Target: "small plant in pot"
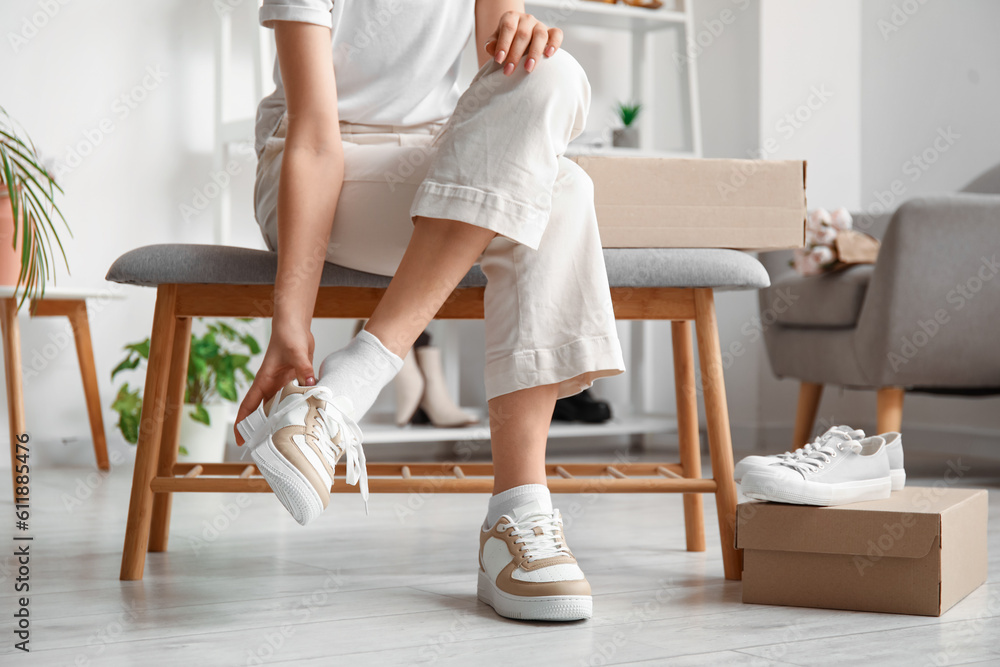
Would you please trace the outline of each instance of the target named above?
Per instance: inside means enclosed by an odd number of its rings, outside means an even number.
[[[71,235],[69,228],[55,200],[62,191],[42,163],[39,153],[25,131],[10,116],[4,108],[0,106],[0,186],[0,253],[0,285],[14,287],[21,292],[18,308],[26,299],[43,295],[46,281],[55,276],[55,246],[57,246],[68,271],[69,267],[59,234],[64,230]]]
[[[254,374],[248,368],[250,361],[262,351],[259,343],[250,333],[242,332],[221,320],[207,324],[204,334],[199,336],[192,334],[184,398],[184,413],[181,417],[179,460],[197,462],[221,462],[224,456],[227,420],[230,408],[226,401],[233,403],[239,401],[239,391],[253,380]],[[126,441],[136,445],[138,439],[142,405],[142,395],[139,387],[131,387],[127,381],[121,386],[111,407],[119,416],[118,427]],[[149,359],[149,338],[123,346],[128,355],[112,370],[112,379],[121,372],[134,370]]]
[[[641,103],[619,103],[616,108],[618,116],[622,123],[623,127],[613,130],[612,143],[614,147],[639,148],[639,139],[638,128],[633,125],[642,107]]]

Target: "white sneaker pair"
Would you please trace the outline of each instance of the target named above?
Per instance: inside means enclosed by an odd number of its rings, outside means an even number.
[[[734,475],[744,495],[753,499],[787,503],[826,506],[888,498],[892,490],[902,489],[905,484],[901,435],[895,432],[865,438],[863,431],[844,426],[832,428],[814,441],[795,451],[773,456],[753,456],[745,458],[737,464]]]

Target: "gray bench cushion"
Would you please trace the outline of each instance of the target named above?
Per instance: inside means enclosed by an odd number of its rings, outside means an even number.
[[[272,284],[276,275],[277,253],[268,251],[226,246],[182,244],[163,244],[140,247],[117,258],[105,278],[112,282],[149,286],[172,283],[185,284]],[[716,249],[606,249],[604,253],[611,286],[617,287],[710,287],[718,289],[754,289],[769,285],[768,273],[755,258],[740,251]],[[391,278],[325,263],[321,283],[326,286],[386,287]],[[460,283],[460,287],[485,286],[486,278],[476,265]]]

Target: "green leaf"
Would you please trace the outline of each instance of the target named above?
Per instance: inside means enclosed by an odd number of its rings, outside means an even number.
[[[189,454],[188,450],[182,445],[180,445],[178,449],[179,453],[185,456]]]
[[[206,425],[210,425],[210,416],[205,406],[200,404],[195,406],[195,410],[189,414],[194,421],[202,423]]]
[[[124,349],[132,351],[138,354],[141,358],[149,360],[150,339],[148,337],[139,343],[129,344],[124,346]]]
[[[251,334],[245,334],[240,337],[240,339],[247,347],[252,356],[257,355],[261,353],[261,348],[257,340]]]
[[[119,420],[117,425],[125,440],[133,444],[137,443],[141,417],[142,399],[138,389],[131,389],[126,382],[120,389],[110,408],[119,414]]]
[[[633,103],[629,104],[623,103],[618,103],[617,108],[618,114],[624,126],[629,127],[636,119],[642,108],[641,103]]]
[[[125,370],[135,369],[142,360],[137,356],[134,357],[127,358],[118,364],[113,370],[111,374],[112,381],[118,373]]]

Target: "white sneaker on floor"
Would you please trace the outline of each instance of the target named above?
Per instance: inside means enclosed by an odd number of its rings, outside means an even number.
[[[304,525],[319,516],[328,504],[336,465],[342,455],[346,455],[347,463],[346,475],[348,484],[359,484],[367,508],[368,491],[364,452],[361,446],[362,434],[357,424],[337,404],[329,389],[323,386],[301,387],[294,380],[237,425],[248,451],[277,498],[297,522]]]
[[[892,481],[885,441],[881,436],[873,436],[860,441],[834,435],[824,444],[801,456],[786,459],[768,466],[756,468],[746,473],[741,484],[741,492],[753,499],[796,504],[827,506],[888,498],[891,493]]]
[[[481,528],[479,560],[478,598],[504,617],[523,620],[556,621],[570,621],[590,618],[592,614],[592,600],[590,586],[566,544],[562,529],[562,519],[557,509],[548,514],[534,501],[514,510],[514,517],[505,514],[491,527]]]
[[[852,429],[849,425],[833,426],[813,441],[794,451],[775,455],[754,455],[745,457],[736,463],[734,470],[734,479],[739,484],[743,477],[748,471],[780,462],[787,459],[805,455],[824,444],[835,434],[840,434],[854,440],[862,440],[865,436],[864,430]]]

